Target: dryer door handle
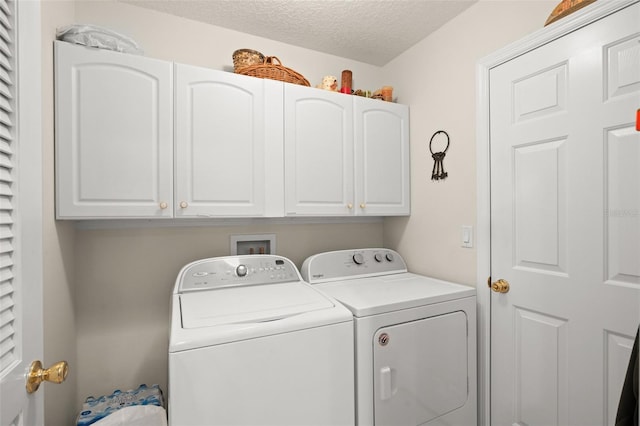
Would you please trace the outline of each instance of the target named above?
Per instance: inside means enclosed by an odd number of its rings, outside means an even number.
[[[397,375],[396,370],[388,366],[380,368],[380,377],[379,375],[380,383],[380,400],[387,400],[393,397],[397,391],[397,387],[396,378]]]

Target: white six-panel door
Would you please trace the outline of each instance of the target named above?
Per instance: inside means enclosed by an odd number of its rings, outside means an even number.
[[[635,129],[635,113],[640,104],[640,4],[636,4],[490,70],[491,206],[491,279],[506,279],[510,284],[509,293],[491,293],[491,417],[493,425],[601,425],[614,423],[620,392],[640,314],[640,135]]]

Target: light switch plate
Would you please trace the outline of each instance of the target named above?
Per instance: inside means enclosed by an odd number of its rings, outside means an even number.
[[[473,246],[473,227],[471,226],[462,226],[461,229],[461,246],[467,248],[472,248]]]

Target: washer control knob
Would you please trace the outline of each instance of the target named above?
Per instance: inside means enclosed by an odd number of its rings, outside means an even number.
[[[390,262],[393,262],[394,261],[394,257],[392,253],[387,253],[385,256],[386,260]]]
[[[242,264],[236,267],[236,273],[238,277],[243,277],[247,275],[248,270],[246,266]]]
[[[358,264],[359,265],[364,263],[364,258],[362,254],[361,253],[357,253],[352,256],[354,263]]]
[[[375,261],[379,263],[382,262],[383,259],[381,254],[377,253],[374,256]]]

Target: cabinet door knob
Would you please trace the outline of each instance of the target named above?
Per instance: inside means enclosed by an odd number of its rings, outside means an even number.
[[[188,203],[184,201],[180,202],[180,208],[184,208],[183,209],[188,207]]]
[[[365,203],[361,203],[360,206],[361,209],[364,209],[366,207]]]
[[[162,208],[163,210],[167,208],[168,206],[166,202],[161,202],[159,205],[161,210]]]
[[[353,206],[350,202],[348,205],[347,203],[347,208],[351,210],[353,207]]]

